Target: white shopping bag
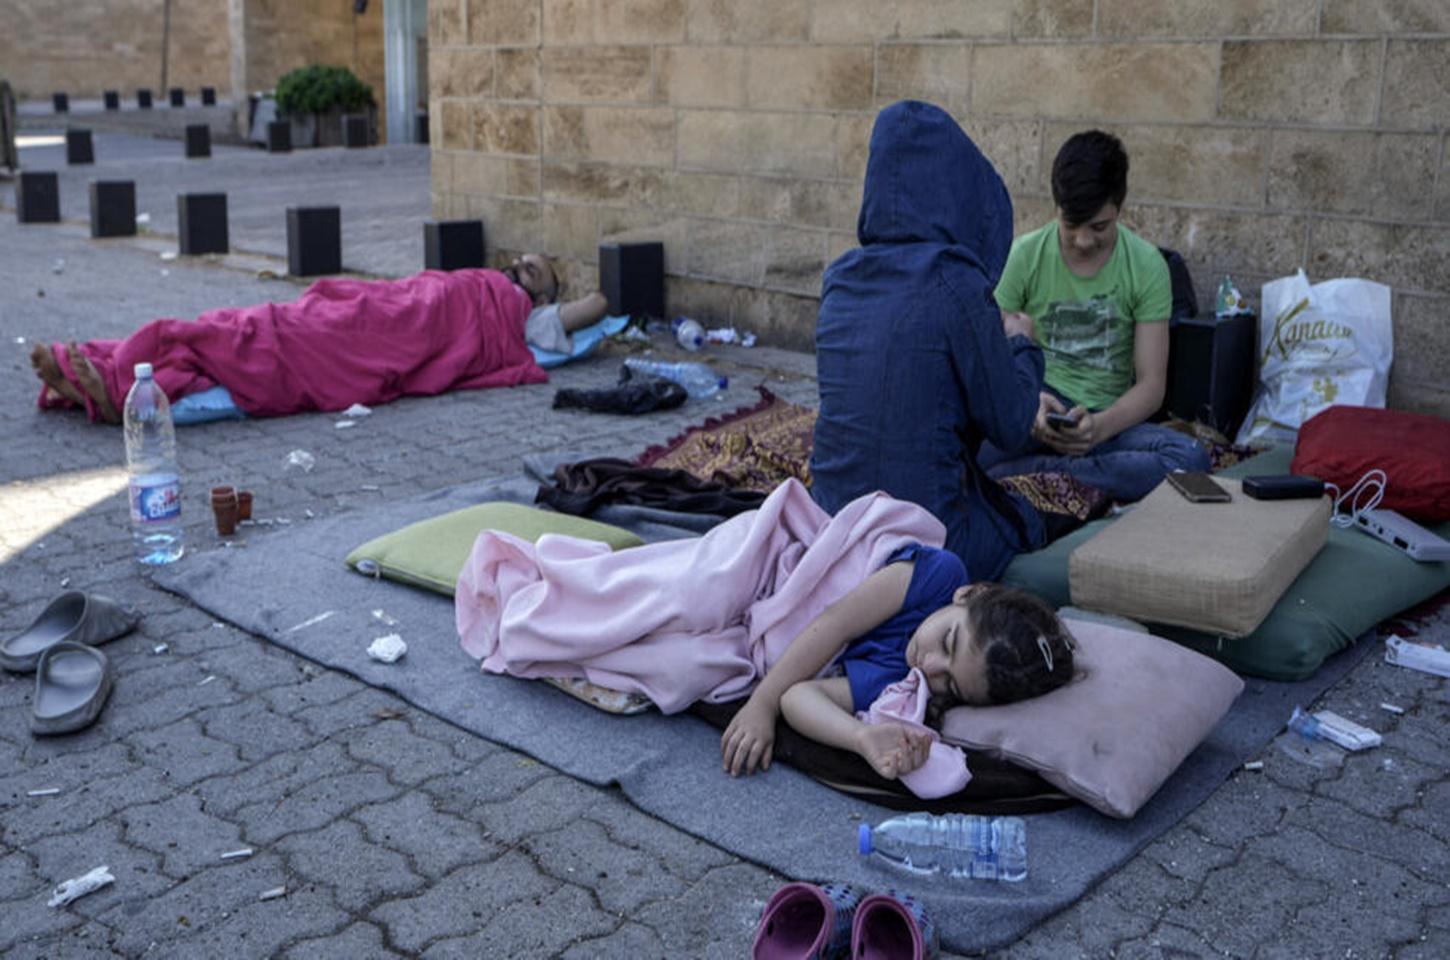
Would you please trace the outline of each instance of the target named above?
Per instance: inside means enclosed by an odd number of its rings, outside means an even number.
[[[1262,288],[1259,365],[1255,399],[1236,440],[1241,443],[1259,440],[1293,441],[1301,424],[1322,409],[1335,404],[1384,407],[1393,352],[1390,287],[1359,278],[1334,279],[1311,285],[1302,269],[1292,276],[1272,281]]]

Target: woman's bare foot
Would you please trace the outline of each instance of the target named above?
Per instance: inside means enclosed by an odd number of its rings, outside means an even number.
[[[93,401],[102,421],[112,424],[118,424],[122,421],[119,412],[111,401],[99,373],[74,341],[70,341],[67,350],[71,365],[81,386]]]
[[[84,398],[79,388],[66,378],[48,345],[41,343],[35,345],[30,355],[32,366],[36,374],[53,394],[84,407]]]

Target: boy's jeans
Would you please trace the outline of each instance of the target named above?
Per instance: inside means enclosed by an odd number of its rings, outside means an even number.
[[[1191,437],[1158,424],[1142,423],[1125,430],[1081,456],[1063,455],[1036,441],[1019,451],[1007,455],[987,442],[983,443],[977,458],[980,465],[995,478],[1039,472],[1065,473],[1104,492],[1117,501],[1128,502],[1139,500],[1154,488],[1173,470],[1206,471],[1211,466],[1207,450]]]

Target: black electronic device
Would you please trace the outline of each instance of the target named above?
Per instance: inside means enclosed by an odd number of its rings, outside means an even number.
[[[1045,414],[1045,420],[1048,425],[1058,430],[1074,430],[1078,425],[1080,420],[1065,413],[1053,412],[1049,412]]]
[[[1247,496],[1260,500],[1271,500],[1317,498],[1324,494],[1325,486],[1323,481],[1310,476],[1291,474],[1263,475],[1247,477],[1242,481],[1242,489]]]
[[[1234,437],[1252,402],[1257,361],[1257,317],[1250,314],[1218,318],[1182,318],[1170,322],[1170,341],[1166,412],[1187,421],[1205,423],[1230,438]]]
[[[1229,502],[1232,498],[1229,491],[1212,479],[1206,472],[1173,471],[1167,474],[1166,481],[1188,500],[1194,503],[1216,503]]]

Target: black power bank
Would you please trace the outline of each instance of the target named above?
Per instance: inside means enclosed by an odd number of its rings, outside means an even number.
[[[1319,479],[1305,475],[1285,474],[1283,475],[1266,475],[1247,477],[1242,481],[1242,490],[1249,497],[1261,500],[1271,500],[1316,498],[1324,494],[1324,483]]]

